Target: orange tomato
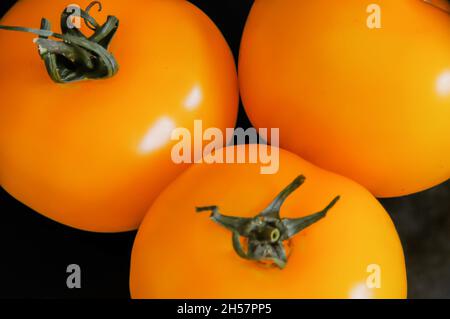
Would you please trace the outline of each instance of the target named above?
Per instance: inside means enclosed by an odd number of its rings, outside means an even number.
[[[349,0],[344,2],[323,0],[306,1],[290,0],[256,0],[247,21],[242,41],[239,65],[240,86],[244,105],[251,121],[257,127],[280,127],[280,145],[319,166],[354,179],[380,198],[404,195],[427,189],[448,179],[450,174],[450,4],[445,1],[433,1],[433,5],[421,0],[382,0],[374,2],[380,7],[379,15],[373,1]],[[380,16],[381,28],[368,28],[375,25]]]
[[[171,183],[152,205],[139,229],[132,252],[130,281],[131,297],[136,298],[401,298],[406,297],[407,288],[404,258],[401,244],[393,224],[385,210],[369,192],[351,180],[321,169],[284,150],[280,150],[279,171],[272,175],[260,175],[260,164],[201,164],[192,166]],[[209,213],[195,213],[195,207],[217,205],[222,214],[243,217],[254,217],[260,212],[297,176],[302,174],[306,177],[305,183],[289,196],[281,208],[281,218],[298,218],[320,211],[338,194],[339,199],[324,218],[295,235],[288,241],[290,254],[284,269],[241,258],[233,248],[231,231],[209,219]],[[246,146],[238,146],[235,150],[242,150]]]
[[[234,127],[237,114],[238,88],[235,66],[231,52],[220,32],[207,16],[193,5],[183,0],[145,1],[102,0],[103,12],[89,11],[99,22],[105,21],[107,13],[119,17],[120,25],[110,47],[120,66],[120,70],[114,77],[103,80],[91,80],[67,84],[55,84],[49,77],[32,41],[36,36],[0,30],[0,41],[2,48],[0,55],[0,85],[2,92],[0,111],[0,184],[12,195],[30,207],[50,218],[67,225],[90,231],[112,232],[136,229],[150,204],[161,190],[187,166],[173,164],[171,158],[171,130],[176,127],[192,128],[195,119],[202,119],[204,127]],[[38,27],[42,16],[54,23],[52,31],[59,32],[60,15],[64,8],[73,2],[67,0],[45,1],[20,0],[6,15],[0,24]],[[81,0],[78,3],[84,9],[91,1]]]

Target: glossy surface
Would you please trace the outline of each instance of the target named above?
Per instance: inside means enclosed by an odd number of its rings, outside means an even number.
[[[420,0],[381,0],[376,2],[381,8],[381,29],[368,29],[366,21],[372,15],[365,10],[374,1],[347,0],[344,4],[339,1],[256,0],[246,26],[241,47],[239,66],[241,92],[245,108],[255,127],[279,127],[281,145],[319,166],[352,178],[365,186],[376,195],[382,197],[400,196],[423,190],[450,178],[450,14]],[[448,2],[436,1],[438,5],[450,12]]]
[[[280,151],[280,170],[275,175],[260,175],[260,164],[239,164],[193,165],[168,187],[154,203],[142,223],[135,241],[132,253],[130,283],[132,298],[399,298],[406,297],[406,274],[402,248],[394,226],[388,215],[375,198],[364,188],[345,178],[315,167],[291,153]],[[291,253],[285,269],[271,268],[240,258],[233,249],[230,231],[210,220],[209,213],[195,213],[195,207],[200,206],[218,205],[222,213],[234,216],[253,217],[269,204],[275,196],[300,174],[306,175],[306,182],[287,198],[281,209],[281,217],[301,217],[321,210],[338,194],[341,198],[325,218],[293,237],[291,244]],[[368,288],[366,282],[371,274],[367,272],[367,266],[375,264],[380,267],[380,288]]]
[[[202,119],[204,127],[234,127],[237,114],[238,90],[236,71],[232,55],[220,32],[207,16],[190,3],[181,0],[129,1],[102,0],[103,13],[91,12],[99,22],[103,22],[107,14],[115,14],[120,20],[119,30],[110,48],[120,64],[119,73],[111,79],[63,85],[54,84],[50,79],[32,41],[34,35],[0,31],[1,52],[0,57],[0,83],[2,98],[0,106],[0,183],[10,194],[37,211],[61,223],[86,230],[106,232],[124,231],[136,228],[152,201],[163,188],[186,167],[172,163],[170,134],[175,127],[191,128],[195,119]],[[66,0],[48,1],[23,0],[13,7],[0,24],[39,27],[40,18],[46,16],[53,24],[53,30],[58,31],[61,11],[71,2]],[[83,9],[91,1],[76,1]]]

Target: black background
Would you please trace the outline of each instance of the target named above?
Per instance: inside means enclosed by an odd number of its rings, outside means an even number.
[[[128,280],[130,255],[135,232],[116,234],[98,234],[80,231],[56,223],[34,212],[11,197],[4,190],[0,189],[0,207],[1,211],[0,234],[0,298],[129,298]],[[450,298],[450,181],[428,191],[401,198],[380,200],[393,219],[398,231],[404,248],[408,272],[409,298]],[[230,45],[237,61],[240,40],[245,21],[253,1],[249,0],[190,0],[203,10],[219,27]],[[82,270],[82,288],[70,290],[66,285],[66,266],[73,263],[80,265]],[[241,105],[237,126],[245,128],[251,126]],[[15,1],[13,0],[0,0],[0,17]],[[0,49],[7,45],[0,42]],[[3,93],[0,87],[0,98]]]

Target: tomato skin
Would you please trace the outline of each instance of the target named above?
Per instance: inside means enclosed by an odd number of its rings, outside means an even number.
[[[394,298],[406,298],[406,275],[402,247],[392,221],[379,203],[367,190],[350,180],[319,168],[284,150],[280,150],[280,170],[274,175],[260,175],[260,164],[201,164],[192,166],[171,183],[153,204],[140,227],[132,250],[130,281],[131,297],[136,298],[347,298],[351,297]],[[195,213],[195,207],[207,205],[218,205],[222,213],[234,216],[253,217],[269,204],[275,196],[300,174],[306,175],[306,182],[288,198],[281,209],[281,217],[300,217],[322,210],[337,194],[342,196],[326,217],[293,237],[291,253],[285,269],[268,268],[257,263],[240,258],[232,248],[231,232],[210,220],[208,213]],[[370,274],[366,272],[368,265],[376,264],[381,267],[381,289],[367,289],[365,283]]]
[[[0,57],[2,101],[0,107],[0,183],[11,195],[42,214],[61,223],[84,230],[104,232],[126,231],[137,228],[144,214],[157,194],[186,167],[172,162],[170,134],[173,127],[192,128],[195,119],[202,119],[205,126],[222,128],[234,127],[237,115],[238,89],[236,69],[232,54],[220,32],[207,16],[187,1],[177,0],[128,1],[104,0],[102,13],[92,9],[91,13],[101,24],[109,13],[119,17],[120,26],[110,48],[121,66],[118,74],[110,79],[61,85],[53,83],[49,77],[32,41],[33,35],[0,31],[1,50]],[[38,26],[41,18],[45,17],[53,23],[53,31],[59,31],[60,12],[71,2],[66,0],[44,1],[21,0],[11,9],[0,23],[6,25]],[[76,1],[84,9],[91,1]]]
[[[321,167],[354,179],[379,197],[401,196],[423,190],[445,181],[450,177],[450,38],[450,15],[422,1],[410,0],[381,0],[376,2],[381,8],[381,29],[369,29],[365,23],[369,15],[366,11],[372,1],[348,0],[344,4],[338,1],[256,0],[248,19],[241,44],[239,71],[241,93],[246,111],[255,127],[280,127],[280,145]]]

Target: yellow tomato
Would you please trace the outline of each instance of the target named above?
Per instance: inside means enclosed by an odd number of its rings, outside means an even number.
[[[377,196],[386,197],[405,195],[426,189],[450,178],[450,8],[446,1],[433,1],[433,5],[421,0],[338,1],[320,0],[309,1],[287,0],[256,0],[247,22],[241,46],[239,71],[241,91],[245,108],[255,127],[280,127],[280,145],[319,166],[351,178],[365,186]]]
[[[161,190],[187,166],[173,164],[171,157],[171,132],[176,127],[192,128],[195,119],[203,120],[203,126],[222,128],[233,127],[237,116],[238,88],[235,66],[231,52],[220,32],[207,16],[193,5],[183,0],[145,1],[102,0],[103,12],[97,12],[93,7],[90,12],[100,23],[105,20],[107,14],[116,16],[121,22],[110,47],[121,68],[113,78],[56,85],[49,77],[32,41],[35,36],[0,30],[0,87],[1,92],[0,117],[0,183],[11,195],[42,214],[61,223],[85,230],[107,232],[126,231],[137,227],[151,203]],[[41,16],[53,22],[52,31],[59,32],[60,13],[72,2],[65,0],[40,1],[20,0],[5,16],[0,24],[38,28]],[[79,0],[78,4],[84,9],[90,2],[86,0]]]
[[[280,150],[279,171],[271,175],[260,175],[260,164],[200,164],[192,166],[169,185],[153,204],[139,229],[132,252],[130,284],[132,298],[378,298],[405,298],[407,289],[405,266],[402,247],[394,226],[385,210],[369,192],[351,180],[321,169],[286,151]],[[259,213],[288,185],[299,175],[305,175],[304,184],[286,198],[280,212],[280,218],[299,218],[321,211],[339,194],[341,198],[330,208],[326,216],[284,242],[289,250],[286,264],[283,269],[240,257],[233,248],[231,231],[211,220],[208,213],[196,213],[196,207],[216,205],[223,215],[252,218]],[[240,146],[234,150],[241,151],[246,147]]]

